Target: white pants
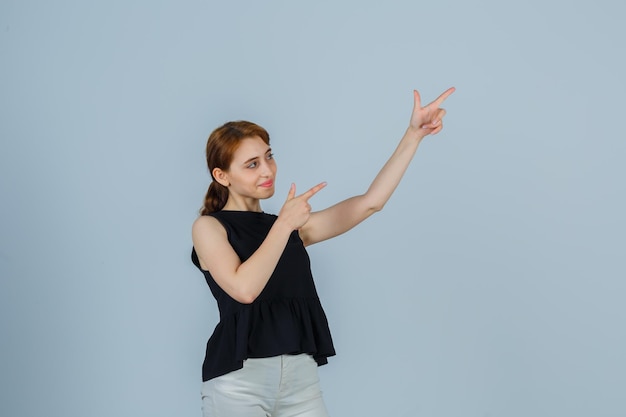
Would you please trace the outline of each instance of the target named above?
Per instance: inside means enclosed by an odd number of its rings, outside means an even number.
[[[243,368],[205,382],[202,384],[203,417],[328,417],[320,389],[316,361],[308,354],[299,355],[283,355],[275,357],[245,360]]]

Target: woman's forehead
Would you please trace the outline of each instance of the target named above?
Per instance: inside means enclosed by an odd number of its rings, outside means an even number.
[[[247,138],[241,140],[240,144],[235,152],[234,161],[244,162],[252,158],[260,157],[264,155],[271,147],[263,141],[259,136],[255,136]]]

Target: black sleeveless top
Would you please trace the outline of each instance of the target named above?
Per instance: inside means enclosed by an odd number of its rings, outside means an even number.
[[[215,281],[209,272],[201,268],[194,248],[192,252],[192,261],[202,272],[218,305],[220,320],[207,344],[202,373],[203,381],[243,368],[243,359],[277,356],[283,354],[295,354],[306,353],[312,355],[319,365],[327,364],[327,357],[336,355],[326,317],[317,294],[310,267],[310,260],[298,233],[294,230],[274,271],[262,292],[252,304],[242,304],[230,297]],[[243,262],[253,254],[265,239],[277,216],[264,213],[243,211],[222,211],[209,214],[220,222],[226,230],[230,244]]]

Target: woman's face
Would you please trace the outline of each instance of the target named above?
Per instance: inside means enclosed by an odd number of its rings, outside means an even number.
[[[271,197],[275,192],[274,184],[277,168],[271,149],[260,137],[256,137],[247,138],[242,140],[234,155],[233,160],[227,171],[224,171],[225,177],[230,185],[228,186],[231,197],[240,196],[244,198],[263,199]]]

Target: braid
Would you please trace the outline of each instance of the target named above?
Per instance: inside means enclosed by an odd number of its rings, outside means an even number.
[[[200,211],[200,215],[204,215],[221,210],[225,205],[228,199],[228,189],[222,185],[215,181],[210,184],[204,200],[204,204]]]

